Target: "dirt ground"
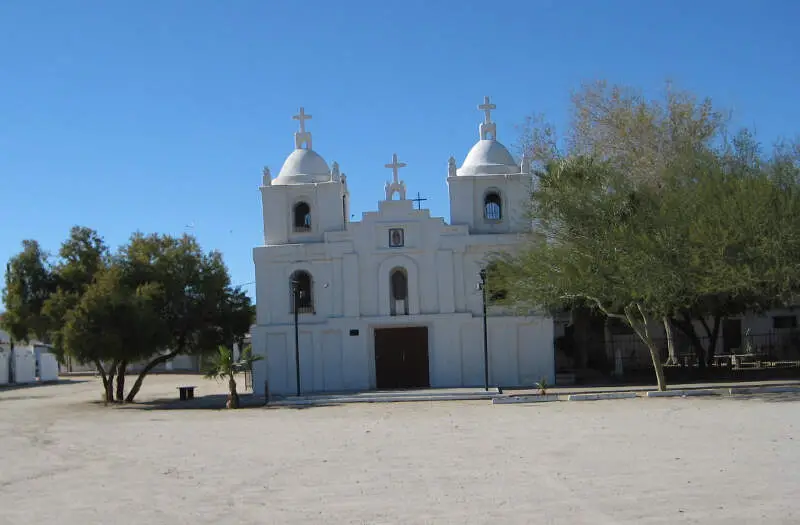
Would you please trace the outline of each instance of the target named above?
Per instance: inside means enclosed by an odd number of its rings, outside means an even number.
[[[223,393],[225,386],[196,377],[165,375],[147,378],[137,406],[110,408],[97,403],[101,390],[95,378],[79,377],[56,385],[0,390],[0,524],[120,525],[133,524],[219,524],[398,523],[677,524],[799,523],[800,514],[800,396],[770,395],[747,398],[686,398],[547,403],[535,405],[491,405],[488,401],[341,405],[301,409],[252,407],[233,412],[211,408],[175,409],[181,403],[161,403],[157,398],[175,398],[177,384],[197,384],[199,396]],[[225,397],[215,396],[198,401],[197,406],[223,406]]]

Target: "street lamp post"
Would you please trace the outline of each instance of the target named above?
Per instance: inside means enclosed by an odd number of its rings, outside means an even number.
[[[295,354],[296,376],[296,393],[299,398],[301,392],[300,365],[299,344],[299,333],[298,320],[300,299],[302,296],[302,290],[300,290],[300,283],[296,280],[292,280],[291,283],[293,299],[294,321],[295,343]]]
[[[488,348],[487,325],[487,315],[486,292],[486,283],[487,273],[486,269],[481,269],[479,273],[480,279],[480,284],[479,284],[482,294],[483,327],[483,341],[484,363],[484,381],[485,391],[488,391],[489,382],[488,363]]]

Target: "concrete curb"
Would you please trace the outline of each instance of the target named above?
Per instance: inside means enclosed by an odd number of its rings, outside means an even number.
[[[287,399],[271,401],[267,406],[274,407],[311,406],[318,405],[367,403],[424,402],[447,401],[459,401],[492,400],[501,394],[495,393],[491,392],[448,394],[414,395],[399,395],[395,396],[389,395],[361,396],[344,396],[297,399]]]
[[[547,395],[532,395],[520,396],[496,397],[492,399],[492,404],[510,404],[539,403],[561,401],[558,395],[549,394]]]
[[[800,386],[790,386],[785,386],[741,387],[732,387],[728,389],[728,395],[741,395],[767,393],[800,393]]]
[[[646,392],[646,397],[650,398],[661,397],[679,397],[702,396],[708,396],[721,395],[722,392],[710,389],[688,389],[684,390],[651,391]]]
[[[638,396],[636,392],[610,392],[606,393],[598,393],[576,394],[572,394],[567,397],[567,401],[589,401],[613,399],[628,399],[637,398]]]

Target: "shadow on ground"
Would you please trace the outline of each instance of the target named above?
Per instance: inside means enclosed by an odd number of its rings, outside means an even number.
[[[748,400],[752,400],[772,403],[793,402],[800,402],[800,393],[796,392],[787,393],[759,393],[742,395],[736,397]]]
[[[71,385],[90,382],[86,379],[73,379],[60,379],[52,381],[18,384],[0,385],[0,392],[29,389],[34,389],[38,387],[49,386]]]
[[[227,394],[213,394],[199,397],[189,400],[183,401],[173,398],[163,398],[146,401],[120,405],[119,408],[139,410],[226,410]],[[240,394],[240,409],[268,408],[273,409],[298,409],[316,408],[326,406],[337,406],[337,403],[331,403],[296,406],[287,406],[265,405],[263,396],[255,396],[251,394]]]

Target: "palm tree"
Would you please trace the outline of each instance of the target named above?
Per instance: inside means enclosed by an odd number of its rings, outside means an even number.
[[[233,351],[225,346],[219,346],[217,354],[210,359],[209,366],[206,371],[205,377],[219,380],[227,378],[228,380],[229,392],[226,404],[226,408],[237,409],[240,405],[240,401],[237,389],[235,378],[236,373],[251,368],[253,362],[263,359],[263,356],[256,356],[252,355],[252,348],[248,345],[242,352],[240,361],[234,361],[233,356]]]

